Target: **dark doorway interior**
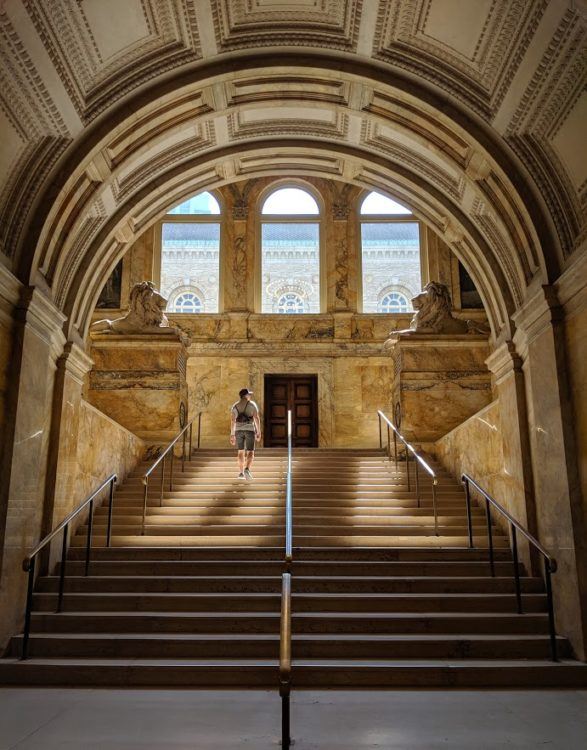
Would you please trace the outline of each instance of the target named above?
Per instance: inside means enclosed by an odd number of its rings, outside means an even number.
[[[292,409],[292,441],[294,447],[318,447],[318,420],[317,375],[265,375],[264,403],[265,421],[265,432],[264,446],[269,447],[287,447],[287,410]]]

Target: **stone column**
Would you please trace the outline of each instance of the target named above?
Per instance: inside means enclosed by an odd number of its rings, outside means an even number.
[[[534,500],[532,469],[524,376],[521,357],[516,353],[513,342],[509,341],[499,345],[486,361],[488,367],[493,374],[496,395],[498,400],[501,431],[503,438],[503,455],[504,465],[500,474],[501,484],[504,488],[502,496],[496,498],[514,517],[532,533],[536,535],[536,516]],[[525,541],[520,536],[519,543],[521,558],[527,566],[536,568],[537,561]]]
[[[235,186],[230,200],[226,199],[226,213],[229,219],[223,222],[223,227],[221,261],[221,289],[224,289],[220,310],[226,312],[242,312],[253,311],[254,307],[254,255],[253,251],[254,243],[254,235],[248,231],[247,223],[248,215],[247,193],[242,195]]]
[[[357,216],[350,209],[350,202],[355,191],[349,190],[350,186],[345,186],[335,194],[332,201],[325,209],[325,213],[331,217],[331,221],[324,221],[325,266],[326,272],[324,280],[326,285],[326,311],[333,313],[351,313],[357,311],[358,284],[357,275],[358,264],[357,253],[360,249],[357,239],[358,225]]]
[[[43,530],[47,533],[64,519],[84,498],[76,495],[76,485],[78,478],[78,455],[79,424],[84,378],[91,368],[92,361],[82,348],[74,343],[68,342],[63,353],[57,362],[53,400],[51,435],[49,450],[44,510]],[[71,534],[76,529],[73,524]]]
[[[2,462],[2,482],[0,486],[0,526],[5,528],[4,542],[0,567],[0,642],[4,642],[20,625],[23,618],[27,576],[22,571],[23,558],[39,539],[42,531],[44,495],[56,360],[62,352],[65,341],[62,328],[66,318],[45,295],[35,288],[25,288],[17,307],[8,399],[9,405],[4,426],[4,448]]]
[[[574,417],[567,378],[564,342],[563,315],[553,288],[545,286],[538,288],[513,318],[518,328],[514,336],[514,342],[523,359],[536,510],[536,524],[539,540],[557,560],[558,569],[553,579],[558,630],[569,637],[578,655],[583,658],[586,654],[587,624],[587,538],[577,466],[574,432]]]

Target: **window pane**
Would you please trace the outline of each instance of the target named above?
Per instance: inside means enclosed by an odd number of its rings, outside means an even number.
[[[169,222],[163,224],[162,235],[161,276],[161,292],[169,301],[167,310],[171,310],[179,294],[191,294],[192,306],[196,305],[195,298],[200,301],[200,309],[184,309],[183,312],[218,312],[219,270],[219,253],[220,223],[175,223]]]
[[[315,223],[264,223],[262,229],[262,312],[271,313],[318,313],[320,309],[319,279],[320,275],[319,260],[319,225]]]
[[[186,200],[169,211],[168,214],[179,215],[220,215],[220,207],[217,200],[208,192],[203,192]]]
[[[292,214],[319,215],[319,209],[315,199],[307,192],[298,188],[284,188],[275,191],[266,199],[263,205],[262,213],[268,215],[272,214],[285,215]]]
[[[361,214],[366,215],[396,215],[400,214],[404,215],[413,213],[409,209],[405,207],[393,200],[377,192],[371,192],[364,200],[361,207]]]
[[[363,312],[367,313],[384,312],[382,305],[385,296],[395,292],[408,302],[421,291],[420,252],[419,243],[419,226],[417,222],[385,223],[361,223],[362,247],[363,297]],[[399,306],[400,298],[395,297],[395,306]],[[391,307],[392,300],[390,296],[387,303]],[[410,302],[406,309],[412,310]],[[389,308],[389,312],[396,311]]]

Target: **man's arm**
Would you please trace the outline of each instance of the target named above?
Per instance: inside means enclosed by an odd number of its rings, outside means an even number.
[[[259,441],[261,440],[261,430],[259,412],[257,408],[253,417],[253,418],[255,429],[256,440]]]
[[[236,420],[236,416],[234,412],[234,409],[231,409],[231,415],[230,438],[230,442],[233,446],[235,443],[235,436]]]

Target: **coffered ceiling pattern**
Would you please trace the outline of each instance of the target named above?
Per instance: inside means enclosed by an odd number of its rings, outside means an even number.
[[[93,274],[105,273],[119,253],[169,206],[196,189],[265,175],[314,174],[394,193],[410,205],[471,266],[488,300],[495,298],[496,320],[507,315],[497,299],[499,283],[507,287],[511,307],[521,303],[526,285],[551,262],[560,265],[584,241],[587,224],[587,152],[582,143],[587,104],[584,50],[587,26],[584,2],[573,0],[368,0],[50,0],[0,0],[0,125],[0,251],[16,271],[32,279],[38,268],[62,307]],[[554,247],[544,249],[527,203],[529,196],[555,229]]]

